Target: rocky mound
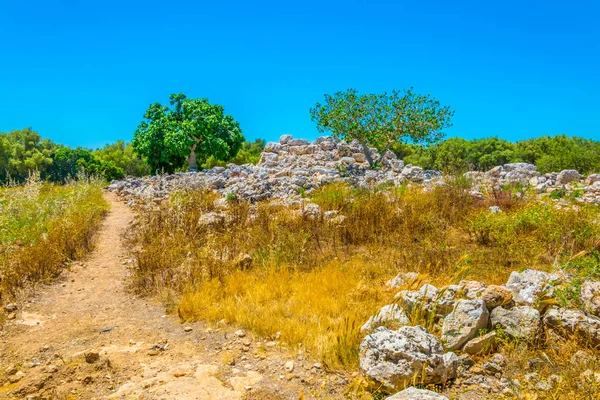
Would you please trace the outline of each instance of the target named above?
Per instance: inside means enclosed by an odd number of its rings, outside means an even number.
[[[371,187],[379,185],[399,185],[407,183],[418,183],[427,187],[444,182],[440,171],[430,171],[405,163],[389,151],[381,158],[376,149],[369,149],[374,160],[381,159],[380,168],[372,169],[366,161],[362,146],[356,141],[350,143],[340,142],[331,137],[320,137],[313,143],[284,134],[278,142],[271,142],[267,144],[258,164],[230,165],[199,172],[190,172],[141,178],[129,178],[111,183],[109,190],[117,192],[125,198],[145,200],[160,200],[168,196],[170,191],[185,189],[213,189],[223,194],[254,202],[274,198],[282,199],[289,203],[299,202],[301,196],[325,184],[336,182],[346,182],[356,187]],[[486,172],[469,172],[465,175],[476,185],[472,192],[475,197],[482,196],[479,192],[509,184],[517,184],[531,186],[541,193],[557,190],[581,190],[580,200],[596,203],[600,202],[600,174],[589,175],[583,183],[583,177],[576,171],[571,170],[541,175],[532,164],[516,163],[496,167]]]

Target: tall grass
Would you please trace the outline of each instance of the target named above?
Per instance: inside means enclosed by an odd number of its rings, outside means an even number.
[[[108,206],[102,195],[100,183],[92,180],[81,180],[62,186],[42,183],[37,177],[33,175],[24,186],[0,188],[0,295],[5,298],[14,297],[19,290],[37,282],[46,280],[59,274],[66,262],[80,257],[92,247],[93,235],[99,226]]]
[[[489,284],[505,282],[511,271],[527,268],[550,269],[579,253],[599,248],[598,207],[582,205],[559,208],[553,202],[507,192],[490,193],[486,200],[473,200],[463,183],[437,187],[428,192],[409,187],[370,191],[353,189],[342,184],[326,186],[313,193],[310,201],[320,205],[321,213],[312,217],[303,207],[291,208],[269,202],[254,204],[232,201],[222,208],[215,193],[194,191],[177,193],[157,211],[142,215],[134,242],[138,249],[134,271],[135,285],[142,292],[160,294],[171,300],[184,320],[230,321],[267,337],[281,331],[281,339],[292,344],[300,344],[328,366],[354,368],[357,364],[361,325],[381,306],[392,302],[395,291],[386,288],[385,282],[400,271],[415,271],[429,276],[429,282],[439,285],[455,283],[464,278],[482,280]],[[245,253],[254,260],[250,268],[238,262]],[[487,210],[492,205],[500,205],[504,211],[495,215]],[[202,214],[212,215],[209,222]]]

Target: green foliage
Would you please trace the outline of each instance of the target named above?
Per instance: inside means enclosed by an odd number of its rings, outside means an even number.
[[[54,143],[47,139],[42,139],[41,136],[30,128],[12,131],[7,133],[0,133],[0,182],[7,182],[11,180],[18,182],[23,182],[29,175],[30,171],[44,171],[48,166],[52,164],[52,156],[53,150],[57,147]]]
[[[238,123],[229,115],[224,115],[224,108],[219,105],[209,103],[207,98],[195,99],[187,98],[185,94],[171,94],[170,99],[170,108],[154,102],[144,114],[144,119],[135,132],[132,144],[136,152],[144,157],[152,172],[161,171],[172,172],[184,166],[186,159],[188,159],[190,168],[196,168],[196,163],[203,164],[211,156],[220,161],[228,161],[238,153],[244,139]]]
[[[417,95],[411,88],[403,91],[394,90],[390,93],[376,94],[360,94],[354,89],[349,89],[344,92],[338,92],[333,95],[325,95],[325,104],[318,103],[310,111],[311,117],[320,132],[330,131],[336,137],[347,141],[358,140],[363,147],[365,155],[371,166],[374,162],[369,151],[369,147],[375,147],[383,154],[395,143],[408,140],[412,142],[427,143],[434,143],[443,137],[443,129],[451,126],[450,120],[454,113],[448,106],[441,106],[439,101],[429,95]]]
[[[470,170],[486,171],[498,165],[516,162],[525,162],[535,164],[541,173],[560,171],[564,169],[575,169],[584,174],[600,170],[600,142],[575,137],[559,136],[547,136],[520,141],[515,143],[500,139],[496,137],[470,140],[459,138],[451,138],[432,145],[425,145],[396,143],[390,148],[396,155],[407,163],[418,165],[426,169],[436,169],[452,173]]]
[[[93,152],[93,155],[97,157],[101,162],[108,165],[112,163],[116,169],[120,169],[125,176],[134,176],[139,177],[147,175],[151,172],[148,167],[140,157],[135,152],[131,143],[126,143],[122,140],[118,140],[117,142],[105,145],[104,147]],[[112,166],[106,168],[113,168]]]
[[[124,174],[123,169],[119,167],[112,161],[103,162],[99,159],[91,151],[81,148],[73,149],[64,147],[57,150],[53,156],[53,162],[47,170],[48,178],[55,182],[64,182],[67,180],[75,178],[82,171],[89,175],[99,176],[109,180],[124,178]]]

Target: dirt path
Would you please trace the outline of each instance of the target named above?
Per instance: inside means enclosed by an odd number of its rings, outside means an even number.
[[[129,255],[121,239],[134,216],[131,210],[108,193],[111,209],[99,233],[96,249],[82,262],[77,263],[54,284],[40,288],[32,297],[20,303],[17,319],[6,322],[0,333],[0,398],[63,399],[251,399],[298,399],[302,392],[306,398],[318,397],[339,398],[344,385],[343,378],[325,372],[297,352],[293,355],[277,343],[261,341],[241,332],[233,333],[233,328],[210,330],[200,324],[182,325],[175,316],[164,316],[164,307],[155,301],[134,296],[127,291]]]

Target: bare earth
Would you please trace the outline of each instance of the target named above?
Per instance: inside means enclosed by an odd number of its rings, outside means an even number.
[[[134,216],[132,211],[110,194],[106,195],[112,207],[99,233],[96,249],[84,261],[76,263],[53,284],[39,288],[33,295],[20,301],[17,318],[0,326],[0,398],[65,399],[263,399],[340,398],[348,378],[325,372],[300,352],[287,349],[280,344],[237,332],[231,327],[208,329],[202,324],[182,325],[176,316],[165,315],[164,307],[154,300],[137,297],[127,290],[128,264],[132,261],[122,238]]]

